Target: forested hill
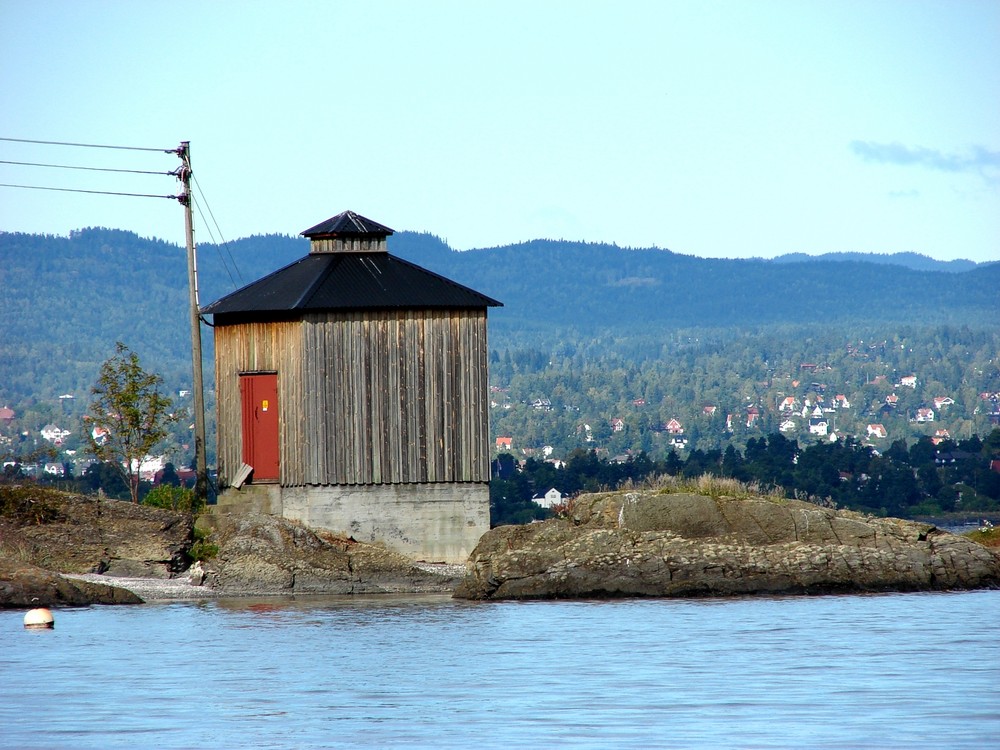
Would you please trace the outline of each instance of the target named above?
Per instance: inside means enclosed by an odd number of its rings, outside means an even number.
[[[491,249],[454,252],[432,235],[403,234],[391,239],[390,250],[503,301],[505,309],[490,314],[499,331],[572,326],[582,330],[608,328],[649,331],[664,327],[721,327],[781,324],[889,322],[973,324],[991,320],[1000,306],[1000,264],[981,265],[963,273],[933,272],[858,260],[784,263],[762,260],[703,259],[658,249],[626,249],[608,245],[541,240]]]
[[[978,265],[973,261],[961,259],[949,261],[939,261],[924,255],[915,253],[869,254],[850,252],[848,253],[827,253],[816,256],[812,256],[800,253],[794,253],[777,256],[772,261],[776,263],[791,263],[825,261],[857,261],[889,265],[903,266],[914,270],[925,271],[937,271],[962,272],[974,269]]]
[[[681,327],[746,328],[778,324],[915,323],[983,326],[995,323],[1000,301],[1000,264],[981,265],[961,273],[926,271],[860,260],[783,263],[761,260],[713,260],[680,255],[662,249],[626,249],[608,245],[539,240],[506,247],[456,252],[432,234],[400,232],[389,239],[390,251],[502,301],[505,307],[491,311],[491,345],[514,350],[537,344],[529,335],[557,341],[566,329],[587,337],[597,331],[655,336]],[[124,231],[97,228],[77,231],[66,237],[0,232],[0,405],[67,393],[86,394],[101,362],[111,355],[116,339],[125,342],[172,385],[184,386],[190,370],[186,264],[184,248]],[[309,250],[304,238],[274,235],[244,238],[219,247],[204,243],[199,249],[200,296],[203,305],[298,258]]]

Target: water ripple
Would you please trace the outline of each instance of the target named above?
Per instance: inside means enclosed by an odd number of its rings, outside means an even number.
[[[21,629],[21,612],[0,612],[0,747],[104,748],[221,746],[254,748],[393,747],[478,747],[865,748],[982,748],[1000,737],[1000,591],[956,594],[499,603],[457,602],[442,596],[236,600],[57,610],[55,630],[41,634]]]

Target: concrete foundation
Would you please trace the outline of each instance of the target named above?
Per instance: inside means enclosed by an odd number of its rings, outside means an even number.
[[[299,521],[310,527],[348,534],[359,541],[381,542],[414,559],[430,562],[465,563],[481,536],[489,530],[489,500],[488,485],[484,483],[442,484],[330,485],[295,487],[281,487],[277,485],[245,485],[239,490],[229,489],[219,497],[219,512],[251,511],[268,513]]]
[[[226,513],[233,512],[261,513],[280,516],[282,512],[281,487],[277,484],[244,484],[239,489],[230,487],[225,490],[218,496],[216,508],[216,512]]]

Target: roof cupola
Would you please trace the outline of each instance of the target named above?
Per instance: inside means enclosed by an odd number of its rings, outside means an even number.
[[[300,233],[311,240],[310,254],[331,253],[358,253],[387,252],[386,237],[393,234],[393,230],[351,211],[345,211]]]

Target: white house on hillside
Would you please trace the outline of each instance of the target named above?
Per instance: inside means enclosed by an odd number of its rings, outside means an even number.
[[[72,433],[68,430],[63,429],[53,424],[48,424],[42,428],[40,432],[42,437],[47,441],[56,445],[61,445],[65,438]]]
[[[140,479],[147,481],[152,481],[158,472],[162,471],[167,463],[166,456],[163,455],[157,456],[146,455],[138,465],[138,471]],[[132,468],[136,469],[136,462],[132,461]]]
[[[532,501],[544,508],[550,508],[561,503],[563,497],[561,492],[555,488],[550,488],[543,497],[537,497],[532,498]]]

